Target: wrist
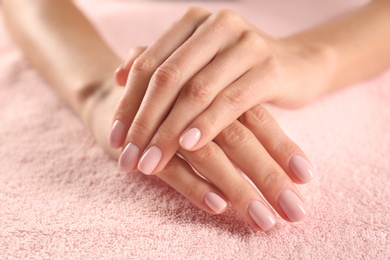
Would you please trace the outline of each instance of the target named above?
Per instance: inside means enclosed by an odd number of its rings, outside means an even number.
[[[102,101],[108,97],[115,87],[114,81],[110,79],[105,81],[87,85],[84,89],[77,94],[78,103],[80,104],[78,112],[83,121],[90,127],[92,123],[92,119],[96,116],[95,114],[96,108]]]
[[[325,43],[312,43],[305,46],[309,53],[308,55],[309,59],[316,68],[320,70],[318,75],[320,75],[318,80],[322,80],[322,84],[318,85],[317,93],[317,97],[321,96],[329,91],[334,83],[334,78],[336,73],[338,61],[337,54],[332,46]]]
[[[334,82],[334,78],[337,70],[338,59],[337,58],[337,53],[333,47],[325,42],[321,42],[304,38],[304,35],[293,35],[283,39],[283,41],[296,51],[303,60],[306,65],[308,75],[315,75],[317,83],[311,85],[307,90],[310,94],[312,100],[328,92]]]

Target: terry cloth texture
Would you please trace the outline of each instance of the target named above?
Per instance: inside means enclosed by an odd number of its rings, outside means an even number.
[[[10,39],[1,21],[0,31],[0,259],[268,259],[389,259],[390,253],[390,72],[386,72],[374,78],[323,98],[302,109],[292,111],[268,108],[292,139],[299,144],[318,169],[318,177],[309,184],[298,187],[307,200],[309,214],[305,220],[291,225],[279,218],[278,227],[267,233],[256,232],[243,222],[232,209],[219,216],[211,216],[197,209],[179,194],[157,178],[118,173],[115,161],[111,160],[95,142],[88,130],[33,69]],[[118,53],[125,58],[129,48],[136,45],[148,45],[191,5],[199,5],[213,11],[223,7],[234,9],[259,27],[276,36],[282,36],[339,15],[360,5],[360,1],[292,1],[276,0],[211,2],[113,1],[84,1],[78,3]]]

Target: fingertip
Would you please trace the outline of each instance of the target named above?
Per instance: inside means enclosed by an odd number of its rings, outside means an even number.
[[[115,80],[117,85],[122,87],[125,86],[127,80],[127,76],[125,74],[124,65],[122,64],[115,70],[114,75]]]
[[[281,208],[285,214],[288,218],[288,220],[292,222],[296,222],[301,220],[306,216],[307,212],[306,207],[304,203],[298,195],[293,191],[289,189],[285,189],[279,196],[279,197],[278,201]]]
[[[162,156],[162,152],[161,149],[156,146],[151,146],[142,156],[138,164],[138,169],[143,173],[147,175],[151,175],[154,173],[157,166],[161,160]]]
[[[277,222],[275,217],[273,213],[261,202],[257,200],[254,200],[249,204],[248,211],[249,214],[258,227],[260,227],[262,231],[268,231],[272,229],[276,224]]]
[[[191,150],[199,141],[201,137],[201,131],[197,128],[191,128],[182,135],[179,140],[180,145],[183,149],[187,150]]]
[[[204,197],[205,204],[216,214],[221,214],[226,211],[228,204],[224,199],[215,193],[213,192],[207,192]]]
[[[118,160],[118,167],[121,172],[134,172],[136,169],[138,158],[139,158],[140,150],[135,144],[131,143],[129,143],[125,148],[121,154]]]
[[[307,183],[311,181],[315,176],[317,174],[316,170],[311,163],[301,156],[299,155],[294,155],[290,158],[289,162],[289,165],[291,170],[299,180],[303,183]]]
[[[120,148],[123,144],[125,140],[124,139],[126,128],[124,124],[124,123],[119,120],[116,120],[113,125],[109,135],[108,141],[108,145],[112,148],[116,149]]]

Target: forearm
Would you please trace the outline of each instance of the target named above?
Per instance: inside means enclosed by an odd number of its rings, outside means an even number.
[[[58,91],[62,96],[76,111],[80,111],[84,99],[95,90],[97,86],[110,77],[120,61],[104,42],[88,21],[70,1],[64,0],[3,0],[3,7],[8,26],[16,41],[33,64]],[[340,88],[371,76],[390,66],[390,33],[390,0],[377,0],[358,10],[344,17],[287,37],[287,41],[303,44],[314,50],[313,54],[316,66],[324,66],[324,73],[329,74],[325,89],[319,90],[320,94]]]
[[[59,93],[65,100],[77,113],[81,113],[86,99],[99,88],[104,81],[112,75],[120,60],[105,43],[83,14],[75,7],[71,1],[65,0],[3,0],[3,7],[7,26],[16,42],[30,61]]]
[[[382,71],[390,66],[390,1],[386,0],[376,0],[348,15],[305,31],[290,36],[286,38],[289,41],[302,43],[311,46],[321,46],[321,54],[326,56],[326,68],[329,72],[329,81],[325,89],[321,90],[321,94],[341,88],[372,76]]]

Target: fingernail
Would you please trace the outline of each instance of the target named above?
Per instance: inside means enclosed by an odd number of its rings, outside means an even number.
[[[265,231],[272,229],[272,227],[276,224],[276,220],[274,215],[264,204],[259,201],[252,201],[249,206],[248,210],[249,214],[259,227]]]
[[[125,172],[130,172],[134,171],[139,157],[140,151],[140,150],[135,144],[131,143],[129,143],[125,148],[119,158],[118,163],[119,170]]]
[[[212,210],[216,213],[219,214],[223,212],[227,206],[227,204],[225,200],[220,197],[220,196],[213,192],[207,192],[204,198],[206,205]]]
[[[311,181],[314,177],[316,173],[316,172],[314,168],[307,160],[300,156],[296,155],[295,155],[291,157],[290,162],[290,167],[291,169],[298,178],[304,183]]]
[[[109,136],[109,146],[116,149],[117,148],[118,148],[122,145],[124,141],[125,131],[125,126],[121,121],[117,120],[114,123]]]
[[[138,165],[138,169],[143,173],[147,175],[150,175],[156,167],[161,159],[162,158],[162,154],[161,150],[157,147],[156,146],[152,146],[146,151],[140,160],[139,164]]]
[[[183,134],[179,141],[180,145],[185,149],[188,150],[195,146],[196,144],[199,140],[201,136],[201,133],[199,129],[197,128],[192,128]]]
[[[122,63],[115,71],[115,74],[117,74],[121,72],[123,70],[124,66]]]
[[[279,204],[282,209],[289,219],[293,222],[299,221],[300,220],[304,218],[306,214],[305,206],[303,202],[301,200],[292,190],[286,189],[280,194],[279,199]]]

